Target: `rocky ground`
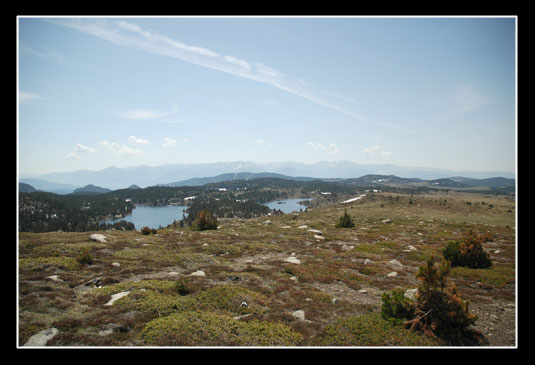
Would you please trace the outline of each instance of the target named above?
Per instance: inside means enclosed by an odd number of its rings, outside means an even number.
[[[483,333],[491,347],[514,347],[516,343],[516,274],[515,203],[512,197],[451,193],[410,195],[387,193],[370,194],[348,204],[333,204],[299,213],[245,220],[231,219],[221,221],[218,231],[193,231],[188,228],[169,227],[146,237],[139,232],[107,231],[91,237],[94,232],[71,233],[57,232],[40,234],[20,233],[18,245],[18,344],[24,346],[298,346],[442,346],[439,342],[382,321],[379,315],[382,293],[398,287],[413,289],[417,287],[416,273],[431,254],[439,258],[447,242],[458,239],[470,231],[488,236],[484,246],[491,256],[494,265],[489,269],[452,268],[450,277],[463,298],[470,300],[470,311],[478,316],[475,328]],[[345,210],[355,219],[356,227],[348,229],[334,227]],[[92,258],[92,262],[83,261],[84,253]]]

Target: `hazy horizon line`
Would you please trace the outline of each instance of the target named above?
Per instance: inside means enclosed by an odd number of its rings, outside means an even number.
[[[314,162],[306,162],[290,160],[263,162],[257,162],[249,160],[235,160],[231,161],[197,162],[168,162],[156,165],[152,165],[144,164],[119,167],[115,165],[110,165],[106,167],[98,169],[83,169],[42,172],[21,172],[19,166],[17,166],[17,176],[24,175],[36,177],[50,174],[61,173],[71,173],[84,171],[91,172],[97,172],[112,168],[121,169],[133,169],[141,167],[157,168],[167,165],[203,165],[231,163],[252,163],[256,165],[261,165],[290,163],[301,164],[307,166],[323,163],[341,163],[341,162],[364,166],[391,166],[410,169],[410,168],[419,169],[440,170],[452,172],[476,172],[480,173],[487,172],[496,172],[514,174],[516,177],[516,168],[512,171],[495,169],[497,170],[461,169],[456,169],[441,167],[419,166],[410,166],[387,163],[363,163],[346,160],[339,160],[333,161],[321,160]]]

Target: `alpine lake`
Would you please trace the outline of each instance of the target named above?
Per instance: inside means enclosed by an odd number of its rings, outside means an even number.
[[[166,206],[159,206],[155,207],[151,206],[137,205],[135,209],[133,209],[132,213],[123,218],[112,219],[104,221],[103,223],[109,223],[113,224],[122,220],[133,223],[136,229],[140,229],[143,227],[147,227],[156,229],[161,227],[165,227],[171,224],[176,220],[182,219],[184,213],[186,215],[185,210],[189,207],[172,205]],[[295,198],[275,201],[263,204],[272,209],[281,210],[284,214],[307,209],[306,207],[298,203],[307,200],[311,200],[306,198]]]

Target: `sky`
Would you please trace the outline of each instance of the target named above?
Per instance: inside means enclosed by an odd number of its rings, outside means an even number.
[[[228,161],[276,162],[281,161],[313,162],[345,160],[365,164],[392,164],[401,166],[442,168],[458,171],[516,171],[516,17],[71,17],[18,17],[17,22],[17,146],[19,175],[145,165],[156,166],[168,163],[202,163]]]

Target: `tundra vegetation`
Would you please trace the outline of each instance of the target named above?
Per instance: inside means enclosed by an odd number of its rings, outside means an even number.
[[[516,266],[515,201],[511,195],[487,195],[453,191],[387,192],[370,192],[363,198],[347,204],[339,203],[353,196],[338,196],[338,202],[318,199],[304,212],[247,218],[233,218],[204,213],[204,222],[210,224],[212,218],[217,218],[216,229],[196,229],[192,226],[175,224],[146,235],[139,230],[100,230],[107,242],[92,241],[89,236],[96,231],[76,232],[18,232],[18,342],[20,346],[41,331],[56,327],[58,333],[47,341],[47,346],[297,346],[514,346],[516,342]],[[354,225],[340,224],[348,216]],[[476,267],[463,264],[477,261]]]

